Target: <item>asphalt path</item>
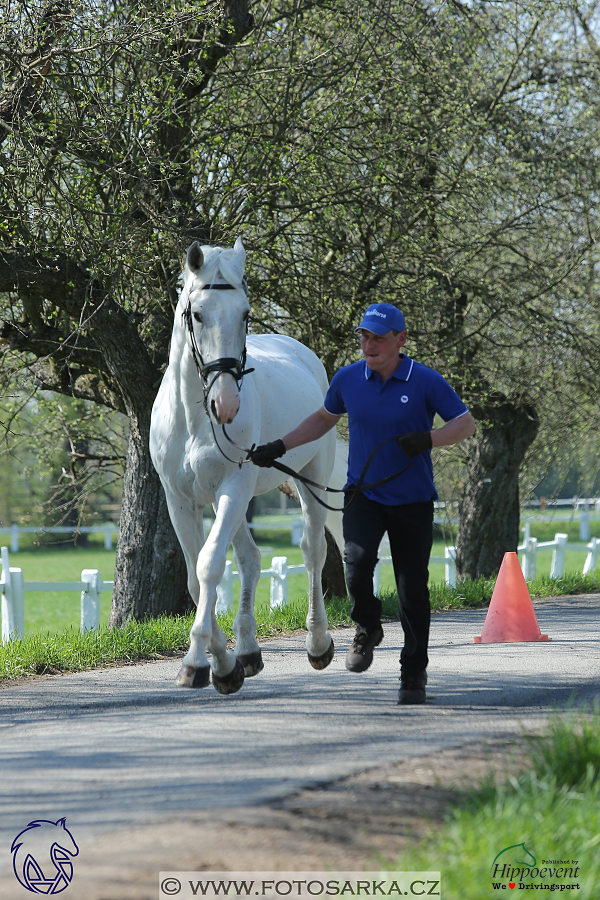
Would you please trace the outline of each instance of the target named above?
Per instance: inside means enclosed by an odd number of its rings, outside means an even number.
[[[302,634],[263,643],[264,672],[246,681],[238,695],[220,696],[211,686],[198,692],[174,687],[179,658],[20,682],[0,690],[0,896],[29,896],[15,881],[9,850],[14,837],[34,819],[67,819],[67,826],[78,840],[91,841],[112,830],[184,816],[186,811],[267,804],[308,786],[331,781],[375,766],[491,738],[513,736],[542,727],[551,712],[600,699],[600,645],[598,638],[599,594],[540,601],[534,604],[541,631],[552,638],[547,643],[473,644],[473,636],[481,634],[486,610],[442,613],[432,617],[428,701],[424,706],[398,707],[398,659],[403,637],[399,623],[384,624],[385,636],[369,672],[354,676],[344,669],[344,656],[354,634],[349,628],[333,632],[337,653],[329,669],[317,673],[308,665]]]

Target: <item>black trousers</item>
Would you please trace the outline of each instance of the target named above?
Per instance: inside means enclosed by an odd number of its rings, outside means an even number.
[[[382,603],[373,593],[373,575],[378,559],[377,552],[384,533],[388,533],[399,602],[399,613],[406,640],[400,657],[402,674],[415,674],[427,668],[430,619],[430,608],[428,584],[428,569],[433,537],[433,501],[392,506],[388,506],[369,499],[361,493],[344,513],[343,520],[347,587],[352,604],[351,617],[359,625],[372,630],[380,624]],[[345,493],[346,505],[354,492],[351,486]]]

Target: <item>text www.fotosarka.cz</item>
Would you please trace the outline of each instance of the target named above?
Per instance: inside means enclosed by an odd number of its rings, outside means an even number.
[[[191,900],[195,898],[220,898],[227,897],[232,899],[255,897],[274,898],[355,897],[368,898],[433,897],[437,900],[441,899],[441,876],[439,872],[225,872],[160,872],[159,877],[159,900],[176,897],[180,900]]]

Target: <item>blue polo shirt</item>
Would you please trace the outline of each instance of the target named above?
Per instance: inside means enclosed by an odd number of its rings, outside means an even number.
[[[465,405],[445,379],[436,371],[402,354],[401,364],[393,375],[385,382],[362,360],[339,370],[333,378],[324,401],[324,407],[330,413],[337,416],[347,413],[349,424],[349,453],[347,485],[356,484],[370,454],[379,443],[387,438],[413,431],[431,431],[436,412],[446,422],[459,417],[469,411]],[[404,474],[382,486],[365,492],[366,497],[387,505],[394,505],[429,501],[438,497],[434,484],[430,450],[415,457]],[[375,482],[405,467],[411,460],[395,442],[390,441],[377,452],[367,472],[365,483]]]

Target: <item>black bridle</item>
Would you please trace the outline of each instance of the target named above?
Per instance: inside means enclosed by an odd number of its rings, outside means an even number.
[[[254,368],[246,369],[247,348],[245,339],[242,352],[239,358],[221,358],[205,363],[200,352],[193,327],[193,317],[190,298],[183,312],[183,318],[190,337],[190,346],[194,364],[203,383],[203,405],[212,427],[212,420],[208,408],[208,396],[217,379],[223,374],[230,374],[236,382],[239,391],[242,385],[244,375],[254,372]],[[227,283],[203,284],[198,290],[236,290],[235,286]],[[248,294],[247,283],[244,277],[241,283],[247,298]],[[248,318],[246,318],[246,336],[248,332]],[[213,379],[209,380],[211,373],[215,373]]]

